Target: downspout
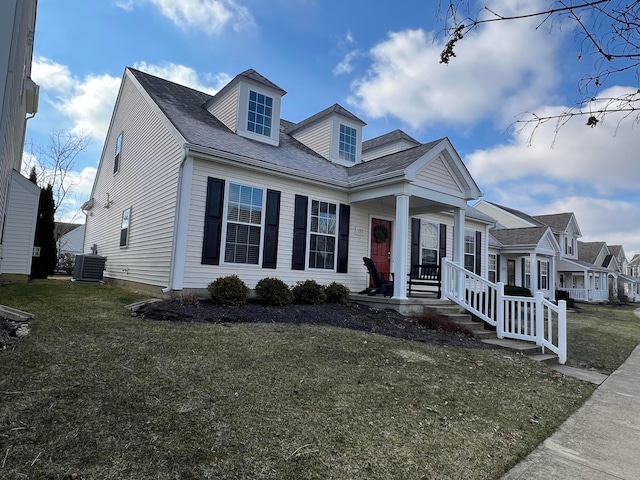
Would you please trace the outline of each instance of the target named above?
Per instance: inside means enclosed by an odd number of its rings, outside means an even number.
[[[181,201],[183,186],[184,167],[187,161],[189,153],[188,145],[187,147],[186,143],[183,147],[183,157],[179,166],[178,179],[178,186],[176,196],[176,202],[174,220],[174,225],[172,241],[170,265],[169,271],[168,284],[166,288],[162,289],[162,293],[168,293],[173,290],[174,284],[175,267],[177,251],[176,247],[178,234],[178,228],[180,219]]]

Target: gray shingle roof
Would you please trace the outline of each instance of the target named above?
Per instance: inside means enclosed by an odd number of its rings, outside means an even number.
[[[582,261],[594,264],[598,256],[603,248],[606,244],[605,242],[582,242],[578,241],[578,259]]]
[[[412,143],[417,146],[421,143],[401,130],[397,129],[396,130],[365,141],[362,144],[362,151],[364,152],[371,149],[390,143],[400,140],[405,140]]]
[[[312,176],[335,185],[347,185],[351,182],[370,179],[383,174],[401,173],[409,166],[444,140],[443,138],[402,151],[350,167],[346,167],[329,161],[297,140],[288,133],[297,124],[284,120],[280,121],[279,145],[275,146],[245,138],[233,132],[206,110],[204,106],[213,96],[128,67],[128,69],[186,141],[190,144],[212,149],[263,163],[267,167],[280,167],[289,171],[296,171],[307,177]],[[342,107],[334,105],[331,109],[342,114]]]
[[[366,123],[350,112],[338,104],[335,104],[305,119],[298,123],[292,125],[286,132],[288,133],[292,133],[325,117],[335,114],[341,115],[365,126]]]
[[[537,215],[533,216],[533,218],[544,224],[549,226],[554,233],[560,233],[564,232],[567,228],[573,215],[573,212],[567,212],[563,213],[544,215]]]
[[[411,148],[392,154],[355,165],[349,168],[349,175],[351,180],[355,180],[396,172],[400,172],[404,170],[417,160],[427,153],[444,139],[439,139],[434,141]]]
[[[558,271],[573,271],[580,270],[584,269],[594,271],[605,272],[609,272],[606,268],[592,264],[592,263],[574,259],[559,259],[556,265]]]
[[[236,77],[243,77],[251,80],[255,82],[263,85],[271,89],[279,91],[283,96],[287,92],[281,88],[259,73],[253,69],[249,69],[237,75]]]
[[[494,229],[491,231],[491,235],[504,246],[528,246],[533,247],[538,245],[548,228],[545,226],[540,226],[536,227],[513,228],[509,229]]]

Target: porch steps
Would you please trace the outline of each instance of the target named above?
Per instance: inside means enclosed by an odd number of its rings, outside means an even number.
[[[485,343],[492,345],[525,355],[532,360],[540,362],[551,366],[558,365],[558,356],[552,353],[543,353],[542,347],[529,342],[510,339],[498,339],[495,330],[488,326],[483,322],[478,320],[474,320],[472,316],[459,306],[449,301],[436,301],[424,306],[425,313],[436,313],[447,317],[454,322],[468,329],[474,337]]]

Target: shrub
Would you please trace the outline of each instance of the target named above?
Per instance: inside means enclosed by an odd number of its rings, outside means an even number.
[[[74,269],[75,261],[75,255],[69,252],[65,252],[58,255],[58,270],[62,270],[67,274],[72,274]]]
[[[293,297],[295,303],[308,304],[320,304],[326,301],[327,297],[323,287],[313,280],[307,280],[302,282],[298,282],[292,289]]]
[[[335,282],[333,282],[325,287],[326,301],[330,303],[335,303],[342,304],[347,303],[350,291],[349,288],[342,284]]]
[[[465,335],[472,335],[471,331],[467,328],[457,323],[445,316],[435,313],[423,313],[425,314],[416,315],[411,318],[413,322],[425,328],[445,332],[454,332],[461,333]]]
[[[627,305],[629,302],[629,298],[627,295],[623,294],[619,294],[618,297],[619,300],[622,304]]]
[[[221,305],[239,306],[245,304],[249,293],[249,289],[245,284],[236,274],[218,278],[209,284],[207,288],[214,303]]]
[[[282,306],[292,303],[293,299],[293,294],[287,284],[278,278],[267,278],[260,279],[254,290],[259,302],[267,305]]]
[[[192,293],[179,293],[172,291],[170,294],[170,299],[172,302],[180,304],[181,306],[190,305],[194,306],[199,304],[199,300],[196,294]]]
[[[504,285],[504,295],[514,296],[533,297],[531,290],[529,288],[511,285]]]

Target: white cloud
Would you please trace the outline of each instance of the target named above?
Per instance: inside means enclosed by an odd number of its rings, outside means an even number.
[[[534,102],[547,98],[559,79],[556,66],[557,45],[562,33],[543,33],[535,30],[535,21],[522,20],[518,22],[500,22],[485,26],[468,34],[456,47],[457,56],[447,66],[439,63],[444,43],[431,33],[418,29],[390,33],[387,39],[369,50],[372,63],[367,75],[353,82],[350,102],[373,117],[394,116],[414,128],[438,122],[471,124],[485,118],[498,118],[503,124],[505,118],[512,118],[514,112],[525,111]],[[518,13],[528,2],[511,2],[502,2],[501,11],[507,14]]]
[[[344,56],[343,60],[336,65],[333,70],[333,75],[337,76],[350,73],[352,72],[354,68],[352,63],[354,59],[360,55],[360,50],[355,50],[348,53]]]
[[[636,161],[636,152],[640,150],[640,138],[632,120],[621,121],[623,114],[609,113],[594,129],[585,125],[585,117],[575,117],[565,124],[556,132],[556,122],[550,121],[538,126],[531,143],[530,140],[532,125],[520,130],[513,129],[508,143],[486,150],[480,150],[466,156],[465,161],[472,175],[486,185],[518,180],[555,181],[568,182],[576,187],[589,188],[595,193],[605,195],[620,189],[638,190],[640,186],[637,181],[640,176],[640,162]],[[539,115],[556,115],[566,110],[566,106],[539,106],[534,109]],[[604,96],[617,95],[630,89],[622,87],[616,87],[602,92]]]
[[[97,75],[93,74],[80,78],[72,74],[67,66],[59,64],[47,58],[35,56],[32,68],[34,79],[42,88],[43,97],[49,102],[72,123],[71,132],[88,134],[101,144],[105,139],[121,81],[121,77],[115,77],[108,74]],[[225,73],[213,74],[205,74],[203,80],[194,69],[182,65],[171,63],[156,65],[140,62],[135,64],[135,68],[189,87],[213,94],[232,79]]]
[[[226,28],[230,27],[237,31],[255,26],[253,16],[247,8],[239,4],[234,0],[128,0],[116,2],[117,6],[131,12],[136,3],[148,2],[160,10],[161,14],[169,19],[181,28],[198,30],[208,35],[216,35],[222,33]]]
[[[138,62],[133,67],[137,69],[158,77],[213,95],[233,79],[231,76],[225,73],[211,74],[205,74],[204,77],[205,82],[202,82],[197,72],[192,68],[181,65],[168,62],[161,65],[154,65],[143,62]]]

